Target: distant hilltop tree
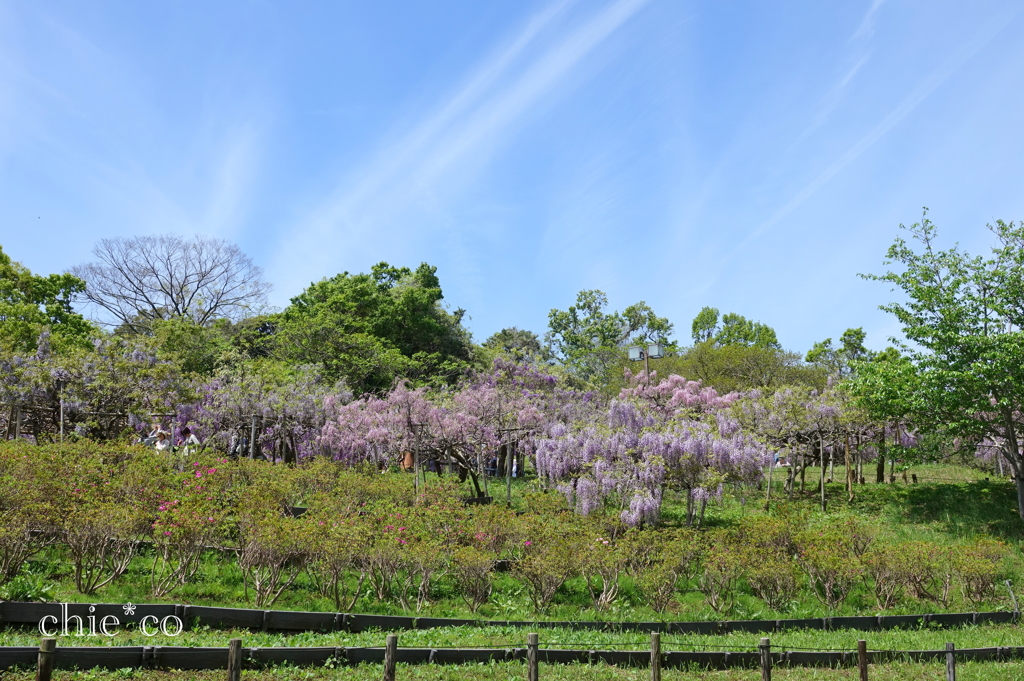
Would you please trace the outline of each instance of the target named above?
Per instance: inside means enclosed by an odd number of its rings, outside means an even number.
[[[265,304],[270,285],[263,280],[263,271],[235,245],[219,239],[197,235],[190,239],[169,235],[103,239],[93,249],[95,261],[75,267],[71,273],[85,282],[84,299],[112,316],[115,324],[137,333],[148,333],[156,319],[183,318],[202,326],[219,317],[235,321],[250,315],[256,307]]]

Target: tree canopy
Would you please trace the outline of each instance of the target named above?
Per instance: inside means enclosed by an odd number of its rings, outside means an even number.
[[[423,263],[415,270],[394,267],[384,262],[374,266],[369,274],[342,273],[315,283],[293,299],[277,320],[277,348],[280,356],[294,362],[321,365],[330,380],[344,379],[355,393],[387,390],[399,376],[426,383],[444,383],[454,381],[471,366],[474,356],[470,335],[462,324],[463,310],[448,311],[442,304],[443,295],[435,267]]]
[[[669,345],[673,324],[666,318],[660,317],[643,301],[627,307],[621,312],[607,312],[608,300],[604,292],[597,290],[583,290],[577,296],[576,303],[565,310],[552,309],[549,313],[549,330],[545,337],[547,346],[558,361],[583,380],[605,379],[622,354],[622,349],[631,344],[659,343]]]
[[[37,347],[37,340],[43,332],[50,332],[50,341],[58,350],[73,346],[86,347],[94,330],[91,324],[73,310],[72,303],[75,295],[80,293],[86,288],[83,281],[69,274],[34,275],[29,269],[14,261],[0,248],[0,347],[11,351],[34,352]]]
[[[823,341],[817,342],[807,354],[805,360],[809,363],[824,368],[829,374],[842,376],[847,375],[851,372],[856,362],[869,359],[872,355],[864,345],[866,334],[862,328],[851,328],[842,333],[839,346],[833,346],[832,338],[827,338]]]
[[[71,272],[85,282],[84,298],[102,311],[99,316],[125,326],[134,332],[150,332],[153,319],[187,318],[202,326],[218,318],[237,320],[251,315],[265,302],[270,286],[262,279],[263,273],[238,247],[223,240],[198,235],[190,239],[169,235],[103,239],[92,250],[97,261],[75,267]]]
[[[719,318],[719,309],[711,307],[703,307],[693,321],[691,327],[692,338],[695,344],[713,342],[720,346],[734,345],[781,349],[775,330],[768,325],[750,320],[736,313],[727,313]]]
[[[999,221],[989,227],[996,240],[989,257],[973,256],[958,247],[942,250],[937,245],[937,230],[925,211],[924,219],[906,229],[913,243],[899,237],[888,251],[885,265],[899,265],[899,271],[889,271],[881,275],[865,275],[867,279],[889,283],[903,292],[906,300],[881,306],[899,320],[907,342],[898,343],[907,360],[862,364],[853,385],[854,392],[877,409],[911,418],[921,427],[943,428],[973,445],[988,440],[997,446],[1015,473],[1020,517],[1024,518],[1024,456],[1021,439],[1024,421],[1024,225]]]

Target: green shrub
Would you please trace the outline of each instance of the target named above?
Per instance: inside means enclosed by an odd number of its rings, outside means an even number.
[[[452,553],[451,572],[460,595],[471,612],[477,612],[481,606],[487,603],[493,590],[493,569],[497,559],[497,555],[493,550],[486,547],[468,546],[461,546]]]
[[[711,534],[709,538],[709,546],[703,558],[701,571],[697,578],[698,588],[704,596],[706,603],[717,613],[728,613],[735,603],[737,583],[743,572],[743,552],[734,534],[727,532],[719,531]]]
[[[969,544],[957,547],[953,561],[957,575],[960,579],[963,596],[967,600],[975,604],[990,600],[994,595],[996,584],[1003,574],[1007,549],[1005,544],[995,540],[981,539]]]
[[[845,601],[854,586],[863,573],[863,568],[853,549],[853,542],[842,528],[825,524],[820,524],[799,534],[797,538],[798,556],[798,563],[807,575],[812,592],[820,601],[830,609],[835,609]]]

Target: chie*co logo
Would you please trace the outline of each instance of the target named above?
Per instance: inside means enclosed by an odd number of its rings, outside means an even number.
[[[87,616],[69,615],[67,603],[60,603],[60,615],[46,615],[40,621],[38,627],[41,635],[48,637],[61,635],[66,636],[92,637],[102,635],[109,637],[115,636],[117,627],[121,626],[121,620],[115,615],[106,615],[97,620],[94,606],[89,606]],[[179,635],[184,629],[182,619],[172,614],[161,619],[153,615],[145,615],[138,623],[138,629],[144,636],[154,636],[161,634],[171,637]],[[137,606],[130,602],[122,606],[125,616],[134,616]]]

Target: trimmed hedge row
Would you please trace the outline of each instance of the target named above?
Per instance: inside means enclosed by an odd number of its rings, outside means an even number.
[[[169,604],[136,605],[132,615],[126,615],[121,604],[0,602],[0,624],[37,625],[44,616],[61,616],[66,606],[66,616],[95,616],[97,622],[106,615],[116,616],[122,624],[140,622],[146,615],[160,619],[175,615],[188,627],[194,624],[216,628],[233,628],[266,631],[330,631],[405,630],[460,626],[489,626],[535,628],[561,628],[582,630],[658,632],[672,634],[722,634],[731,632],[764,633],[795,629],[837,630],[844,629],[870,631],[918,627],[924,625],[947,627],[989,624],[1004,624],[1020,621],[1020,612],[976,612],[889,616],[885,615],[795,619],[683,622],[528,621],[479,620],[271,610],[261,610]]]

